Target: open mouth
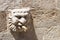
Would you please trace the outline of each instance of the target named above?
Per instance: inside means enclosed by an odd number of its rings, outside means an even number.
[[[27,27],[24,25],[20,23],[18,23],[18,27],[17,28],[18,30],[26,32],[27,31]]]
[[[16,29],[21,32],[22,31],[26,32],[27,31],[27,27],[25,26],[20,26]]]
[[[19,22],[15,25],[13,24],[14,25],[10,26],[11,31],[16,32],[26,32],[28,28],[26,28],[28,27],[23,24]]]
[[[26,32],[28,30],[27,26],[23,25],[25,24],[17,23],[17,25],[14,25],[10,26],[11,31],[16,32]]]

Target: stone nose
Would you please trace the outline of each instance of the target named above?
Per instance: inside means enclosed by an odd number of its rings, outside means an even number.
[[[18,21],[23,24],[26,23],[26,19],[22,17],[22,19],[21,17]]]

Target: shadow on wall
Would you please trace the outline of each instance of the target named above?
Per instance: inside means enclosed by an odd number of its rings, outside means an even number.
[[[35,32],[33,24],[33,20],[31,15],[31,19],[30,22],[26,25],[31,28],[26,32],[12,32],[11,30],[11,33],[15,39],[16,40],[38,40],[36,35]]]

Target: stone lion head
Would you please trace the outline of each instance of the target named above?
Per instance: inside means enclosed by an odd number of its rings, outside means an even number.
[[[27,25],[29,23],[30,17],[31,16],[29,12],[30,10],[30,8],[23,8],[19,9],[15,9],[9,10],[10,12],[8,16],[9,22],[9,28],[13,31],[25,31],[26,32],[28,30]]]

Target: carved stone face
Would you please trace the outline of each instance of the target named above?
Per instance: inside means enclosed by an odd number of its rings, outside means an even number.
[[[9,17],[10,29],[13,31],[25,31],[25,33],[28,28],[26,26],[29,20],[29,10],[31,9],[27,8],[23,8],[21,9],[16,9],[10,10]],[[11,27],[11,25],[12,25],[12,26]]]

